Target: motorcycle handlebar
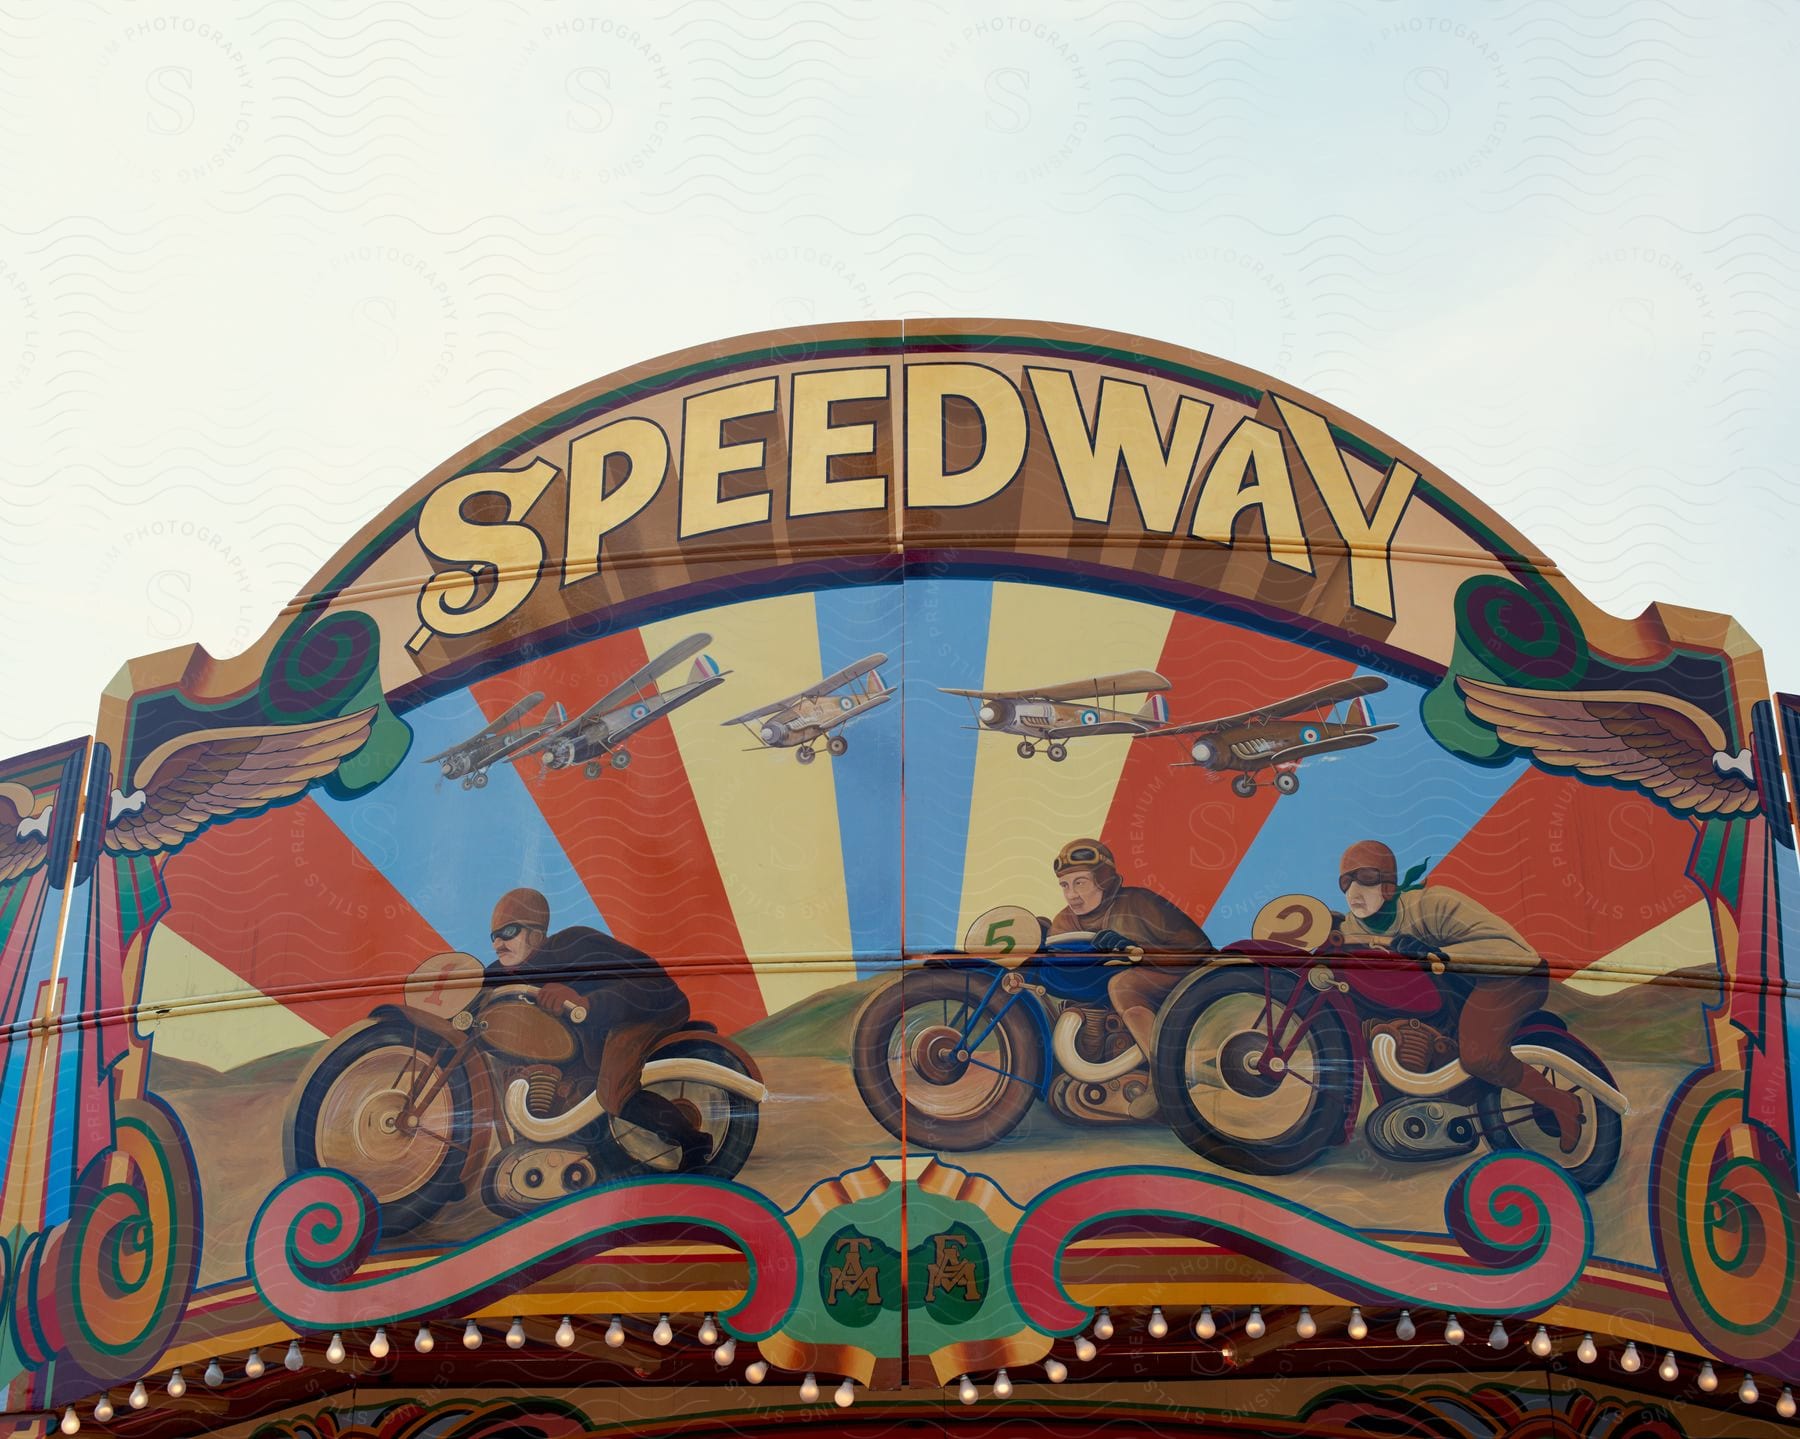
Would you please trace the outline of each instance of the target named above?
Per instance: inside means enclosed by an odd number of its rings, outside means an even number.
[[[586,1007],[573,1001],[566,1001],[563,1006],[563,1011],[571,1021],[577,1024],[584,1023],[588,1016],[588,1011]]]

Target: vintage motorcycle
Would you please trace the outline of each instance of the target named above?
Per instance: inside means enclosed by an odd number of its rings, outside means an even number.
[[[1372,1149],[1389,1159],[1412,1162],[1450,1159],[1473,1152],[1483,1140],[1495,1150],[1530,1150],[1559,1165],[1578,1186],[1591,1191],[1614,1172],[1629,1104],[1601,1059],[1548,1010],[1529,1015],[1514,1036],[1512,1051],[1524,1063],[1576,1097],[1582,1114],[1577,1147],[1564,1154],[1551,1114],[1530,1100],[1471,1077],[1456,1058],[1455,1036],[1462,981],[1440,961],[1343,952],[1334,936],[1336,916],[1310,896],[1286,896],[1266,906],[1254,931],[1264,937],[1242,944],[1184,980],[1161,1007],[1154,1038],[1153,1081],[1163,1119],[1196,1154],[1243,1173],[1277,1174],[1295,1171],[1356,1134],[1366,1076],[1377,1101],[1361,1127]],[[1286,931],[1262,921],[1279,915]]]
[[[655,1045],[642,1069],[642,1085],[672,1101],[711,1144],[703,1163],[684,1168],[680,1148],[662,1135],[603,1112],[576,1030],[587,1012],[573,1003],[556,1016],[540,1008],[531,984],[484,987],[481,961],[464,953],[427,959],[407,980],[402,1004],[381,1006],[323,1047],[294,1086],[283,1129],[288,1172],[324,1167],[344,1171],[366,1184],[379,1203],[384,1234],[404,1233],[424,1222],[451,1200],[478,1190],[488,1207],[505,1218],[518,1215],[614,1176],[679,1172],[729,1178],[740,1170],[754,1146],[765,1088],[752,1057],[704,1022],[694,1022]]]
[[[1131,1102],[1151,1090],[1146,1060],[1107,999],[1106,982],[1130,956],[1096,956],[1091,933],[1066,933],[1046,941],[1039,918],[1021,907],[1006,906],[984,913],[969,927],[962,954],[936,956],[892,981],[867,1001],[853,1024],[852,1071],[859,1091],[872,1116],[897,1138],[940,1151],[966,1151],[988,1146],[1012,1131],[1039,1098],[1064,1119],[1089,1124],[1129,1123]]]

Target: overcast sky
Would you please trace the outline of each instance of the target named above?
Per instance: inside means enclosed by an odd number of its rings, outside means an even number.
[[[1800,494],[1790,459],[1800,438],[1800,187],[1790,149],[1800,126],[1800,5],[1349,0],[959,5],[850,0],[636,5],[274,0],[234,5],[76,0],[0,19],[0,592],[6,601],[0,752],[89,731],[101,689],[127,656],[198,641],[220,656],[242,649],[367,517],[474,436],[556,391],[685,344],[786,324],[947,314],[1065,320],[1149,335],[1243,362],[1338,403],[1429,456],[1543,545],[1592,598],[1627,614],[1656,599],[1736,614],[1768,651],[1773,684],[1799,689]]]

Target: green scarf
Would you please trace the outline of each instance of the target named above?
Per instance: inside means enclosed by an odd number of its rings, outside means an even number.
[[[1406,892],[1423,888],[1423,876],[1430,863],[1429,857],[1408,870],[1397,887],[1394,895],[1388,898],[1379,909],[1361,923],[1374,933],[1385,934],[1390,930],[1397,917],[1399,895]]]

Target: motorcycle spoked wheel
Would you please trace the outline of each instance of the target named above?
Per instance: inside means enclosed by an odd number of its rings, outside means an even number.
[[[1270,1077],[1254,1066],[1268,1028],[1285,1008],[1299,980],[1295,975],[1259,965],[1231,965],[1212,970],[1174,994],[1158,1023],[1153,1060],[1153,1083],[1163,1117],[1183,1143],[1201,1157],[1239,1172],[1266,1175],[1288,1173],[1304,1167],[1344,1135],[1348,1105],[1360,1099],[1349,1092],[1354,1071],[1350,1040],[1336,1012],[1317,1008],[1284,1074]]]
[[[681,1147],[659,1133],[614,1115],[583,1130],[604,1178],[676,1174],[731,1179],[745,1166],[755,1145],[761,1112],[758,1103],[703,1080],[659,1080],[643,1087],[682,1108],[690,1123],[707,1135],[712,1144],[706,1160],[695,1167],[683,1166]],[[695,1036],[660,1045],[649,1059],[696,1058],[748,1075],[748,1068],[730,1049],[709,1038]]]
[[[1551,1084],[1575,1093],[1582,1107],[1581,1137],[1574,1151],[1565,1155],[1560,1148],[1554,1123],[1548,1113],[1513,1091],[1484,1086],[1475,1103],[1483,1136],[1492,1150],[1524,1150],[1556,1163],[1582,1191],[1593,1191],[1613,1173],[1622,1150],[1622,1117],[1583,1088],[1543,1068],[1539,1070]],[[1572,1035],[1564,1033],[1533,1033],[1527,1042],[1558,1051],[1616,1088],[1616,1082],[1599,1057]]]
[[[295,1109],[293,1151],[297,1169],[332,1168],[350,1174],[364,1184],[378,1201],[383,1235],[400,1235],[423,1223],[462,1191],[460,1172],[470,1144],[473,1125],[470,1080],[463,1065],[453,1066],[422,1114],[409,1122],[405,1112],[409,1100],[427,1090],[451,1058],[451,1044],[404,1021],[382,1021],[352,1036],[330,1053],[310,1077]]]
[[[1039,1031],[1020,1003],[1013,1004],[992,1027],[969,1062],[955,1060],[955,1043],[991,983],[989,973],[940,967],[906,973],[872,998],[858,1017],[852,1043],[852,1070],[859,1091],[872,1116],[892,1135],[924,1148],[943,1151],[968,1151],[992,1145],[1012,1130],[1030,1110],[1046,1059]],[[974,1031],[988,1024],[984,1014]]]

